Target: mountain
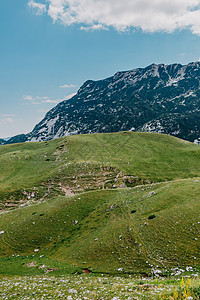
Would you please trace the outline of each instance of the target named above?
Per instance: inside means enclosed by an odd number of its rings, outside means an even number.
[[[125,131],[148,131],[168,134],[191,141],[197,140],[200,136],[200,123],[199,119],[200,103],[200,62],[194,62],[187,65],[175,64],[168,65],[160,64],[159,65],[153,64],[145,68],[140,68],[129,71],[119,72],[113,76],[102,80],[95,81],[89,80],[84,83],[78,91],[76,95],[70,99],[62,102],[48,112],[44,118],[30,133],[10,139],[7,143],[23,141],[42,141],[49,140],[68,135],[91,133],[103,133]]]
[[[1,138],[0,139],[0,145],[4,145],[6,142],[7,141]]]

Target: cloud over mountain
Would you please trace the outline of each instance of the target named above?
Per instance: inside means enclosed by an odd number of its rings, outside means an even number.
[[[146,32],[154,32],[158,31],[171,32],[188,28],[195,34],[200,35],[200,0],[139,0],[87,0],[48,0],[45,2],[41,0],[39,1],[30,0],[28,4],[32,8],[37,9],[37,13],[47,13],[52,18],[53,22],[60,22],[67,26],[74,24],[80,24],[80,28],[103,29],[112,27],[119,31],[123,31],[133,28],[141,29]]]

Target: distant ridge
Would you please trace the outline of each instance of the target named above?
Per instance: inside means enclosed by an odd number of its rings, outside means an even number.
[[[75,96],[68,100],[63,101],[49,111],[41,122],[37,124],[31,132],[25,135],[19,135],[6,141],[0,140],[0,144],[24,142],[27,141],[32,142],[49,140],[64,136],[76,134],[116,132],[123,131],[145,131],[162,133],[171,135],[194,142],[198,140],[200,135],[200,62],[192,62],[187,65],[175,64],[168,65],[160,64],[159,65],[153,64],[145,68],[140,68],[128,71],[118,72],[114,76],[101,80],[96,81],[88,80],[82,85]]]

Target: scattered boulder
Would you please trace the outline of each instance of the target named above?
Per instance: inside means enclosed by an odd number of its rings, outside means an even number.
[[[147,196],[148,197],[150,197],[156,194],[154,191],[152,191],[148,193]]]
[[[47,273],[59,270],[55,268],[48,268],[46,272]]]
[[[84,268],[82,269],[83,273],[87,274],[93,272],[87,268]]]
[[[151,215],[147,218],[150,220],[155,218],[157,216],[153,215]]]
[[[119,185],[118,188],[127,188],[127,186],[123,183]]]
[[[44,265],[40,266],[39,265],[39,269],[41,269],[48,268],[48,266]]]
[[[28,268],[37,267],[37,264],[35,262],[31,262],[27,264],[27,266]]]

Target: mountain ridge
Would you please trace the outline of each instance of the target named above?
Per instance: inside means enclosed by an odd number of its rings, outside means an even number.
[[[31,132],[25,135],[18,135],[5,142],[1,140],[0,144],[7,144],[11,143],[45,141],[68,135],[92,133],[101,133],[125,131],[147,131],[168,134],[194,142],[200,138],[200,124],[199,120],[200,102],[200,62],[193,62],[186,65],[178,64],[172,64],[168,65],[160,64],[152,64],[144,68],[139,68],[127,71],[121,71],[108,78],[95,81],[91,80],[87,80],[79,89],[76,95],[69,99],[61,102],[47,113],[41,122],[38,123]]]

